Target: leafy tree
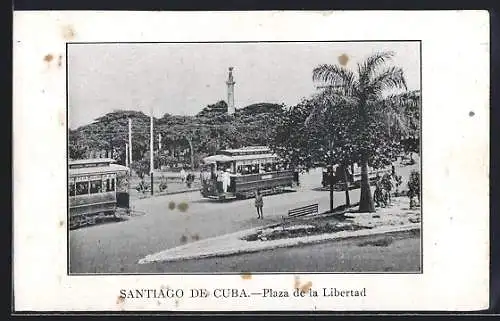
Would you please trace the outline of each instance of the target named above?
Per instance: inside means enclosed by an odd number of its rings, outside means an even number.
[[[77,143],[86,147],[86,151],[97,150],[106,150],[108,155],[114,158],[121,163],[125,164],[125,145],[128,140],[128,118],[132,118],[133,130],[133,155],[135,160],[142,158],[144,153],[149,147],[149,143],[145,141],[149,140],[149,132],[146,133],[147,124],[149,124],[149,117],[140,112],[130,111],[122,111],[118,110],[98,118],[92,123],[81,127],[70,133],[70,149],[75,148]],[[72,135],[75,140],[71,141]]]
[[[294,167],[301,166],[307,169],[320,166],[328,169],[330,192],[330,210],[333,211],[334,174],[333,169],[336,164],[341,166],[334,175],[340,175],[339,179],[345,181],[346,205],[350,206],[349,189],[349,179],[346,171],[349,164],[352,164],[352,158],[353,150],[349,135],[345,129],[346,123],[350,121],[348,111],[345,107],[342,100],[335,101],[321,94],[304,100],[296,106],[289,109],[285,114],[276,128],[274,141],[271,146],[278,154]],[[328,107],[322,112],[321,117],[310,117],[319,105]]]
[[[227,115],[228,110],[228,106],[226,102],[221,100],[216,103],[211,105],[207,105],[204,109],[197,114],[196,117],[215,118],[220,117],[225,118]]]
[[[357,64],[357,70],[353,71],[343,66],[326,64],[320,65],[313,70],[313,80],[323,84],[323,91],[325,99],[334,101],[340,99],[349,115],[345,128],[349,141],[348,145],[352,153],[349,157],[361,164],[361,188],[359,208],[359,212],[374,212],[375,208],[370,189],[368,174],[368,165],[376,168],[391,164],[395,157],[400,154],[401,150],[400,138],[395,135],[404,129],[403,124],[407,124],[406,104],[409,100],[403,95],[384,96],[388,90],[401,89],[406,89],[406,82],[402,68],[391,66],[387,68],[386,63],[394,56],[394,52],[382,52],[371,55],[363,62]],[[311,114],[312,118],[322,114],[335,104],[318,104]]]
[[[295,106],[285,110],[283,117],[279,121],[274,131],[274,139],[269,146],[287,163],[295,167],[302,166],[306,168],[310,168],[316,165],[311,151],[318,149],[318,146],[312,146],[316,139],[321,136],[314,136],[312,132],[304,124],[308,116],[312,111],[314,106],[311,101],[303,101]]]
[[[132,170],[134,170],[140,179],[142,179],[147,175],[149,174],[150,170],[150,163],[148,159],[144,158],[139,160],[132,162],[131,166]]]
[[[234,116],[227,116],[227,105],[223,100],[207,106],[195,116],[185,116],[166,114],[159,118],[154,120],[154,139],[155,151],[158,151],[158,133],[161,133],[161,151],[155,153],[155,167],[166,164],[182,163],[189,164],[193,167],[197,166],[201,158],[225,148],[235,148],[247,145],[265,145],[269,143],[272,136],[272,132],[283,105],[263,103],[251,105],[237,110]],[[134,161],[146,159],[150,149],[150,117],[141,112],[118,110],[98,118],[92,123],[81,127],[70,134],[70,154],[75,157],[82,156],[83,150],[105,150],[112,151],[113,157],[125,164],[125,145],[128,141],[128,118],[132,119],[132,147]]]
[[[68,148],[69,158],[72,159],[81,159],[85,156],[87,149],[84,144],[82,135],[77,131],[69,130],[68,137]]]

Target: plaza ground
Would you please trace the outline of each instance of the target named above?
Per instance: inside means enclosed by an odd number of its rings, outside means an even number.
[[[270,251],[218,259],[196,260],[166,264],[142,265],[137,264],[138,260],[150,254],[191,242],[277,222],[292,208],[318,203],[320,212],[328,210],[329,204],[329,192],[315,190],[321,184],[321,170],[315,170],[301,176],[301,187],[295,192],[266,196],[264,200],[264,220],[258,220],[252,199],[218,203],[202,198],[198,191],[186,193],[133,200],[132,205],[136,211],[146,213],[141,216],[133,217],[128,221],[108,223],[70,231],[70,273],[172,273],[183,271],[223,272],[238,269],[249,271],[335,271],[360,271],[377,270],[389,268],[395,271],[418,270],[420,259],[418,238],[412,236],[397,240],[387,247],[358,247],[356,244],[342,241],[288,249],[276,249],[271,256]],[[334,206],[345,204],[345,192],[334,192]],[[398,169],[399,174],[406,177],[411,169],[418,169],[417,165]],[[351,202],[359,200],[359,189],[350,191]],[[187,205],[186,211],[182,211],[177,207],[181,202]],[[169,204],[175,204],[175,209],[169,209]],[[294,264],[290,263],[293,257],[297,258]],[[382,257],[378,262],[376,257]],[[247,262],[242,257],[247,257]]]

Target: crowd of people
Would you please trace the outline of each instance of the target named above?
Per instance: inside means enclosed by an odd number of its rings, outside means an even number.
[[[187,173],[183,167],[180,172],[180,175],[182,183],[186,183],[187,187],[190,188],[191,188],[192,184],[193,183],[195,178],[194,174],[188,172]]]

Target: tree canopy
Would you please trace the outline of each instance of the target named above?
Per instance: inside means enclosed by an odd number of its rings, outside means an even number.
[[[402,68],[386,65],[394,55],[392,52],[381,52],[372,55],[362,62],[357,64],[357,70],[352,70],[340,65],[322,64],[313,69],[313,81],[319,83],[321,90],[296,106],[288,110],[276,129],[276,141],[272,144],[278,153],[294,164],[308,167],[315,166],[360,164],[362,169],[360,211],[374,212],[374,206],[369,186],[367,167],[379,168],[391,164],[404,149],[405,141],[408,148],[411,141],[418,138],[420,122],[420,93],[416,91],[406,91],[406,82]],[[394,93],[394,89],[402,89],[402,92]]]
[[[264,103],[254,104],[237,110],[233,116],[227,115],[227,104],[223,100],[204,107],[196,116],[188,116],[174,115],[166,113],[160,118],[154,118],[154,131],[155,163],[160,165],[180,163],[197,165],[202,157],[215,153],[220,149],[241,147],[247,145],[268,145],[272,139],[273,130],[283,110],[283,105]],[[112,154],[120,163],[125,163],[125,145],[128,141],[128,118],[132,119],[132,147],[134,161],[144,159],[150,148],[150,117],[142,112],[118,110],[98,118],[92,123],[69,132],[69,152],[71,158],[83,158],[90,150],[113,150]],[[159,144],[159,133],[161,137],[161,149],[158,153]]]

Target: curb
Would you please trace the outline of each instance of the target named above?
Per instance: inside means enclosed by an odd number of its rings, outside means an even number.
[[[198,192],[201,190],[199,189],[188,189],[186,190],[182,190],[173,192],[169,192],[160,194],[155,194],[158,196],[171,195],[184,193],[193,192]]]
[[[184,193],[194,192],[198,192],[201,190],[199,189],[190,189],[188,190],[181,190],[173,192],[161,193],[162,194],[155,193],[152,197],[149,193],[149,196],[145,197],[138,197],[134,199],[138,200],[147,199],[147,198],[164,196],[171,195],[179,194]]]
[[[138,261],[138,264],[146,264],[158,262],[170,262],[213,257],[222,257],[226,256],[257,252],[267,250],[305,245],[317,244],[327,242],[358,237],[371,236],[415,230],[420,230],[421,226],[420,223],[414,223],[401,226],[391,227],[387,226],[376,228],[353,231],[344,231],[333,233],[269,241],[259,243],[241,240],[240,238],[264,228],[264,226],[199,241],[165,250],[145,257]]]

